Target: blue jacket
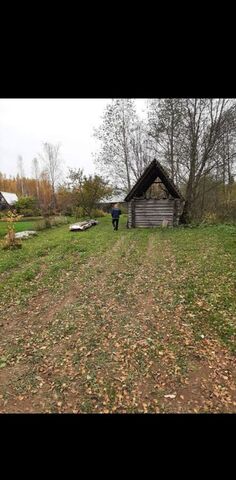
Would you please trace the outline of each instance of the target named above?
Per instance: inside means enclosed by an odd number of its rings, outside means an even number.
[[[119,217],[121,214],[121,210],[117,208],[112,208],[111,215],[113,216],[111,217],[115,219],[119,218]]]

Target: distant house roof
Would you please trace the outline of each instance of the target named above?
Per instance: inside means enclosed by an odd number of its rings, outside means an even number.
[[[124,198],[124,194],[118,194],[120,195],[115,195],[110,197],[101,199],[99,203],[108,203],[106,204],[115,203],[121,203],[125,201]]]
[[[170,178],[165,170],[158,161],[154,159],[145,170],[141,176],[125,198],[124,201],[129,202],[133,197],[137,197],[142,196],[153,183],[158,176],[162,182],[165,186],[169,192],[174,198],[178,198],[184,201],[184,198],[178,189],[174,184],[174,183]]]
[[[0,193],[8,205],[12,206],[13,205],[18,201],[18,198],[16,194],[15,193],[3,192],[1,191]]]

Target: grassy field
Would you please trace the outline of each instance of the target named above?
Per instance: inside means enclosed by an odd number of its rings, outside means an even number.
[[[123,215],[119,231],[113,232],[109,216],[98,220],[100,224],[84,232],[69,232],[68,225],[40,232],[38,236],[24,242],[21,251],[0,251],[0,412],[129,412],[151,412],[155,413],[182,412],[236,412],[236,343],[236,227],[227,225],[200,228],[152,229],[126,229],[126,219]]]
[[[30,217],[26,218],[24,217],[19,221],[14,223],[15,232],[21,232],[25,230],[41,230],[44,228],[42,224],[45,223],[45,219],[42,217]],[[52,227],[57,226],[60,224],[64,224],[68,223],[71,219],[71,222],[75,221],[75,219],[71,217],[69,221],[69,217],[61,216],[55,216],[48,219],[50,220]],[[8,230],[8,225],[9,225],[6,221],[0,220],[0,240],[3,239],[6,234]]]
[[[15,223],[15,230],[16,232],[20,232],[26,230],[34,230],[36,223],[35,221],[27,220],[26,221],[22,221],[18,222]],[[2,238],[6,235],[7,231],[7,222],[0,221],[0,238]]]

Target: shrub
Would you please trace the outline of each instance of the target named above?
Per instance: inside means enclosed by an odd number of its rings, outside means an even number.
[[[37,231],[46,229],[46,223],[45,219],[40,219],[42,220],[38,220],[35,225],[35,230],[37,230]]]
[[[83,208],[81,207],[74,207],[73,212],[74,215],[76,219],[83,218],[87,215],[86,214]]]
[[[91,212],[91,218],[95,218],[102,217],[106,216],[106,214],[103,210],[99,209],[93,209]]]
[[[70,220],[65,216],[55,216],[50,219],[51,225],[52,226],[58,226],[70,223]]]
[[[42,230],[47,229],[52,227],[51,221],[50,218],[46,218],[48,217],[44,218],[36,222],[35,226],[35,230]]]
[[[69,219],[67,217],[63,216],[56,216],[54,217],[50,217],[52,218],[47,217],[40,220],[36,222],[35,229],[38,230],[42,230],[62,225],[67,224],[69,223]]]
[[[64,214],[66,216],[72,216],[73,214],[73,207],[71,206],[65,206],[62,210],[62,214]]]
[[[89,216],[83,207],[76,207],[73,209],[73,213],[76,219],[87,218],[85,219],[91,218],[95,218],[102,217],[106,216],[106,214],[103,210],[96,208],[92,209]]]
[[[45,218],[44,221],[46,230],[48,228],[50,228],[52,227],[51,220],[49,218]]]
[[[15,212],[9,211],[6,216],[5,219],[8,223],[8,231],[6,237],[3,242],[3,249],[12,249],[21,248],[22,244],[20,240],[16,239],[15,235],[15,231],[14,222],[15,222],[21,219],[22,217]]]
[[[203,224],[211,225],[219,223],[219,217],[218,219],[216,213],[208,213],[204,215],[203,219],[204,220],[200,223]]]
[[[16,212],[26,217],[40,215],[40,210],[37,205],[37,199],[33,197],[29,196],[25,197],[21,197],[15,205]]]

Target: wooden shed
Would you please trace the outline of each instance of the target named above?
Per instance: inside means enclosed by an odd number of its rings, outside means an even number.
[[[160,226],[164,224],[171,226],[176,226],[179,222],[179,218],[182,212],[184,202],[184,198],[159,162],[155,158],[145,170],[142,175],[125,198],[125,200],[128,204],[128,219],[127,226],[128,228],[141,227],[153,227]]]

